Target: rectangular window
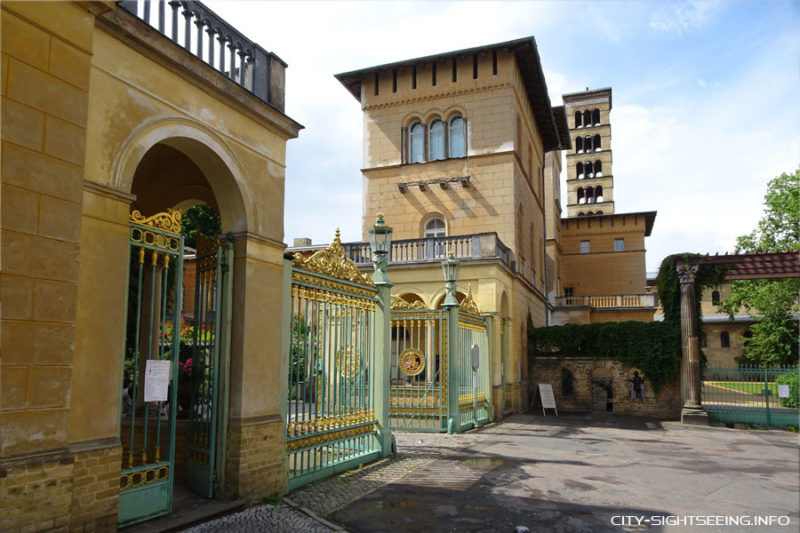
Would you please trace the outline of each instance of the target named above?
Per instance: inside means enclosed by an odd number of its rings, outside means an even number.
[[[417,67],[415,64],[412,68],[412,89],[416,89],[417,87]]]
[[[455,82],[457,81],[457,59],[454,58],[452,62],[452,81]]]
[[[580,244],[580,253],[589,253],[590,251],[590,241],[586,240],[587,241],[581,241]]]
[[[621,239],[615,239],[614,242],[614,251],[621,252],[619,251],[624,251],[624,239],[620,238]]]
[[[437,85],[437,66],[436,62],[432,62],[432,85],[435,86]]]
[[[397,73],[396,69],[392,71],[393,81],[393,86],[392,90],[394,94],[395,93],[397,92]]]
[[[570,298],[574,296],[574,291],[573,287],[565,287],[564,290],[564,297],[569,298]]]
[[[492,62],[492,69],[493,75],[497,75],[498,71],[497,64],[497,51],[493,51]]]
[[[374,83],[374,94],[377,95],[379,94],[379,73],[377,73],[375,74]]]
[[[478,77],[478,58],[477,54],[473,54],[473,79],[477,79]]]

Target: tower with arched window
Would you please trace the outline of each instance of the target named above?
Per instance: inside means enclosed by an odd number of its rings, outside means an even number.
[[[615,210],[613,196],[613,186],[610,115],[612,104],[611,88],[601,89],[563,95],[572,146],[566,153],[567,187],[567,217],[586,216],[590,213],[613,214]],[[588,202],[597,205],[587,206]]]

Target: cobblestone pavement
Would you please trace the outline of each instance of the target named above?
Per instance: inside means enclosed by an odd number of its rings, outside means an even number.
[[[360,499],[385,485],[429,464],[433,461],[479,441],[480,437],[476,434],[450,435],[427,433],[399,433],[395,434],[399,452],[395,457],[374,462],[359,469],[349,471],[305,486],[295,490],[288,495],[283,503],[260,505],[184,530],[191,533],[243,532],[248,531],[279,532],[305,532],[316,533],[342,531],[339,527],[322,518]]]

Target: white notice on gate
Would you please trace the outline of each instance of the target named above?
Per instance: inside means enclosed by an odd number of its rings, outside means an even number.
[[[552,388],[552,385],[548,383],[538,383],[539,391],[543,409],[551,408],[556,410],[556,405]]]
[[[145,375],[144,402],[168,401],[168,391],[170,371],[170,360],[156,360],[148,359],[146,363]]]
[[[790,396],[790,390],[789,385],[780,385],[779,383],[778,388],[778,396],[781,398],[789,398]]]

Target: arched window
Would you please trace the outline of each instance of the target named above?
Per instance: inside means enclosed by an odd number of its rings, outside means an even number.
[[[598,203],[603,202],[603,191],[602,186],[596,186],[595,189],[594,193],[595,197],[595,201]]]
[[[585,213],[581,211],[581,212],[578,213],[578,216],[585,216]]]
[[[598,215],[602,215],[603,213],[603,211],[601,210],[599,210],[595,213]]]
[[[576,153],[583,153],[583,138],[581,137],[577,137],[575,141]]]
[[[722,348],[726,348],[730,347],[730,339],[728,331],[724,331],[720,333],[720,344]]]
[[[590,216],[594,215],[595,214],[591,211],[590,211],[585,215]]]
[[[446,227],[445,223],[443,219],[439,217],[434,217],[429,220],[425,225],[424,230],[424,237],[429,238],[443,237],[446,236]]]
[[[454,158],[460,158],[465,156],[466,150],[465,120],[460,116],[453,116],[449,122],[449,157]]]
[[[596,134],[593,139],[592,145],[595,151],[600,151],[601,149],[601,138],[599,134]]]
[[[594,177],[593,164],[591,161],[589,161],[585,163],[585,167],[586,177],[588,178],[592,178]]]
[[[591,119],[592,115],[591,116],[591,111],[587,109],[583,113],[583,121],[585,125],[585,126],[589,127],[592,123]]]
[[[591,151],[593,146],[592,141],[592,137],[590,136],[586,136],[584,140],[584,148],[587,153]]]
[[[416,122],[409,128],[409,163],[418,163],[424,161],[424,143],[425,129],[421,122]]]
[[[433,161],[445,159],[445,127],[443,122],[437,118],[432,121],[430,125],[429,136],[429,160]]]
[[[586,190],[586,203],[594,203],[595,199],[594,198],[594,192],[592,187],[587,187]]]
[[[586,203],[586,202],[584,190],[582,187],[577,189],[577,192],[578,204],[582,204]]]
[[[715,305],[719,305],[720,303],[720,295],[719,291],[715,290],[712,293],[712,304]]]
[[[595,177],[602,177],[602,163],[600,160],[596,160],[594,164],[594,169]]]
[[[582,162],[578,162],[576,166],[576,169],[577,179],[583,179],[584,177],[584,166]]]
[[[592,125],[596,125],[600,124],[600,110],[597,108],[595,108],[592,113]]]
[[[575,127],[578,128],[582,127],[582,114],[580,111],[576,111],[575,114]]]

